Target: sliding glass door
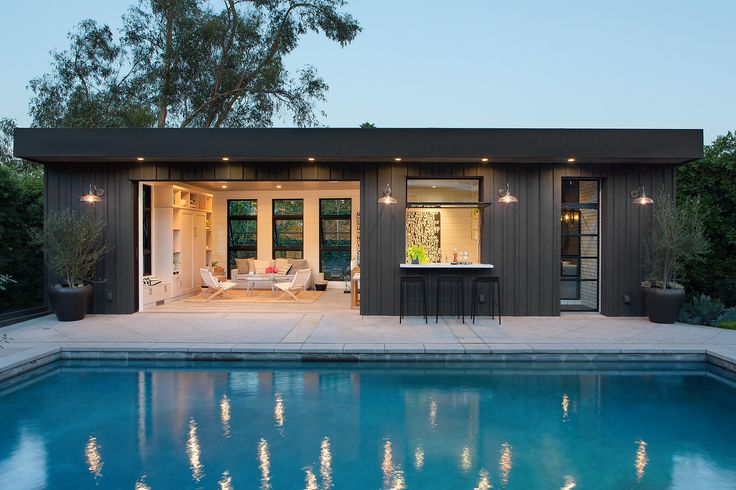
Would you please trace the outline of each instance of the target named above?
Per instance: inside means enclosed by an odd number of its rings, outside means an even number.
[[[560,277],[560,306],[562,311],[598,311],[599,287],[599,245],[600,213],[599,204],[600,186],[598,180],[564,178],[562,182],[560,226],[561,248]]]

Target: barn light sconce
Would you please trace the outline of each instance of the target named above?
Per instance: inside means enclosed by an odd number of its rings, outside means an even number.
[[[506,183],[504,188],[499,189],[498,193],[499,197],[498,202],[505,204],[518,203],[518,198],[512,195],[510,191],[510,187],[508,183]]]
[[[653,204],[654,200],[646,195],[645,190],[643,184],[637,188],[637,189],[633,190],[630,194],[633,199],[632,203],[642,205],[642,206],[647,205]]]
[[[383,196],[378,199],[378,203],[384,204],[388,205],[397,203],[397,200],[393,197],[392,196],[392,191],[390,185],[391,184],[387,184],[383,192]]]
[[[104,189],[100,188],[97,188],[95,183],[91,183],[89,187],[89,193],[85,194],[80,197],[80,201],[94,204],[102,201],[102,197],[104,194]]]

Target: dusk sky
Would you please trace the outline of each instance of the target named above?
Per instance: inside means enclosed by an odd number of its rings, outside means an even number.
[[[653,0],[487,1],[352,0],[347,8],[360,22],[365,30],[346,49],[317,35],[307,36],[288,60],[292,69],[311,62],[330,85],[322,124],[333,127],[354,127],[367,120],[381,127],[508,127],[703,128],[706,142],[736,127],[736,65],[734,61],[736,0]],[[119,29],[121,16],[132,0],[36,0],[23,2],[3,2],[3,28],[0,32],[3,71],[0,80],[0,117],[14,117],[21,127],[29,125],[27,81],[49,70],[49,50],[67,47],[66,35],[80,19],[91,18]],[[288,119],[276,125],[290,126]]]

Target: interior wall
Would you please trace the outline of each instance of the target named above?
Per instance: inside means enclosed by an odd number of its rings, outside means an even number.
[[[357,257],[357,214],[360,208],[360,189],[336,188],[331,187],[324,190],[305,189],[299,190],[238,190],[209,191],[213,194],[213,247],[212,258],[224,267],[227,262],[227,200],[232,199],[254,199],[258,200],[257,239],[257,258],[262,259],[272,259],[272,228],[272,200],[277,199],[304,199],[304,242],[303,255],[314,272],[319,272],[319,199],[348,198],[352,199],[351,246],[351,257]]]

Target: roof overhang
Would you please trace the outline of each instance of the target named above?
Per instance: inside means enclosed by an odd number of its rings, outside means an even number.
[[[311,157],[320,162],[391,162],[398,158],[403,162],[477,162],[487,158],[489,162],[528,163],[548,163],[567,162],[570,157],[579,163],[629,163],[680,164],[703,157],[703,131],[699,129],[534,129],[338,128],[179,129],[131,128],[112,129],[92,128],[47,129],[41,128],[16,128],[14,138],[14,153],[16,157],[43,163],[60,162],[133,162],[140,158],[150,161],[191,162],[222,161],[223,157],[233,161],[304,161]]]

